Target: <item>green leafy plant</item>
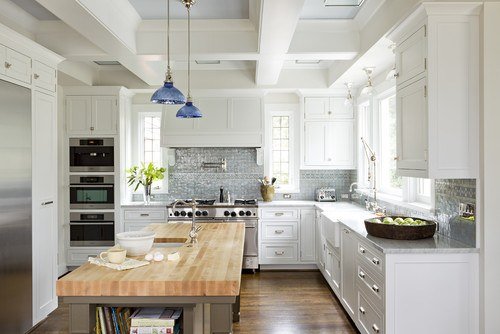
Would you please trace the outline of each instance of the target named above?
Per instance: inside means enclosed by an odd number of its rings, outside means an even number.
[[[128,181],[127,182],[129,186],[135,185],[134,191],[136,191],[140,185],[146,186],[150,185],[155,181],[164,179],[164,174],[166,170],[164,167],[155,167],[153,163],[150,163],[146,165],[143,163],[141,163],[141,167],[137,166],[133,166],[125,171],[129,174],[127,177]]]

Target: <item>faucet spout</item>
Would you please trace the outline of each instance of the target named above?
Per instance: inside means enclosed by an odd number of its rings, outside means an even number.
[[[349,192],[352,193],[353,191],[354,186],[356,186],[356,188],[358,188],[358,184],[357,182],[353,182],[353,184],[352,182],[349,188]]]
[[[183,205],[190,206],[192,210],[192,219],[191,228],[189,233],[190,241],[190,245],[191,247],[198,242],[197,238],[199,229],[196,225],[196,214],[198,202],[194,199],[193,198],[193,202],[188,203],[182,200],[179,200],[175,201],[172,207],[174,209],[179,204]]]

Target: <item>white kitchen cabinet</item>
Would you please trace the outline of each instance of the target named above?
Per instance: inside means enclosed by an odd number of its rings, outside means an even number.
[[[341,121],[322,122],[316,121],[306,121],[304,125],[303,140],[302,169],[350,169],[355,168],[354,153],[354,120],[343,120]]]
[[[166,208],[162,207],[154,207],[156,208],[138,206],[136,207],[122,207],[121,217],[123,217],[123,227],[119,224],[115,224],[115,229],[119,232],[138,231],[144,228],[153,223],[167,223],[167,212]]]
[[[342,265],[341,274],[341,299],[345,306],[347,312],[352,318],[356,314],[357,296],[356,278],[357,276],[356,260],[357,254],[357,240],[354,232],[343,226],[341,236],[341,261]]]
[[[33,176],[33,224],[32,228],[33,238],[33,310],[34,323],[38,323],[57,307],[58,303],[55,287],[57,278],[58,246],[57,193],[57,146],[56,97],[34,90],[33,95],[33,117],[32,121],[33,133],[33,166],[32,170]]]
[[[346,97],[305,97],[304,100],[304,120],[324,120],[347,119],[352,119],[354,115],[353,114],[353,109],[352,105],[347,107],[344,102]]]
[[[117,123],[118,100],[116,96],[66,96],[66,123],[68,135],[116,135],[118,127]]]
[[[477,178],[479,157],[479,54],[480,46],[479,15],[481,11],[481,3],[469,3],[460,5],[441,3],[424,3],[387,36],[396,43],[397,82],[397,122],[398,126],[397,149],[397,174],[403,176],[438,179],[443,178]]]
[[[35,60],[33,62],[33,83],[36,87],[44,89],[50,92],[55,92],[57,83],[57,70],[39,61]]]
[[[194,102],[204,116],[194,120],[174,118],[179,107],[167,106],[163,111],[161,134],[162,146],[169,147],[262,147],[264,143],[264,130],[262,101],[260,97],[197,97]]]
[[[151,222],[124,222],[124,232],[139,231],[151,224]]]
[[[31,58],[21,53],[6,47],[5,50],[5,62],[4,60],[5,75],[9,77],[20,81],[29,84],[31,83],[31,77],[32,69]]]
[[[306,210],[301,210],[300,225],[300,260],[303,262],[315,262],[315,247],[316,249],[315,240],[316,242],[315,233],[315,209]]]

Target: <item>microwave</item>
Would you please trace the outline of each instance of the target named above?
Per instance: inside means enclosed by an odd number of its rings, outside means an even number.
[[[70,172],[114,172],[114,138],[72,138],[69,140],[70,150],[69,154],[70,166]]]
[[[70,246],[76,247],[107,246],[113,246],[115,233],[114,228],[114,212],[70,212]]]
[[[100,176],[94,175],[90,176],[76,175],[70,175],[70,209],[114,209],[114,175],[104,175]]]

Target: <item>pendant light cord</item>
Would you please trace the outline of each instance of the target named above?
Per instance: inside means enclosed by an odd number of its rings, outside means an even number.
[[[190,19],[190,6],[185,6],[187,7],[188,17],[188,97],[187,97],[189,101],[191,99],[190,80],[190,74],[191,54],[191,46]]]
[[[172,76],[170,64],[170,0],[167,0],[166,5],[167,3],[167,24],[166,45],[167,63],[167,67],[166,80],[168,82],[172,82]]]

